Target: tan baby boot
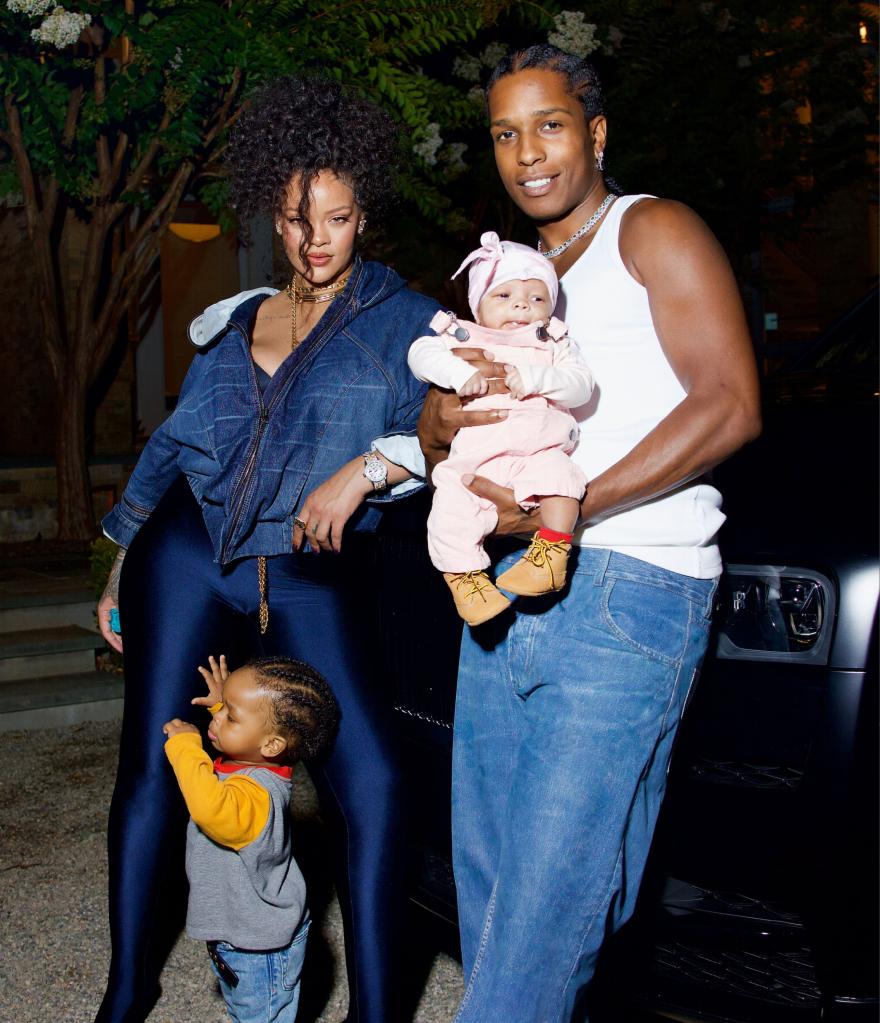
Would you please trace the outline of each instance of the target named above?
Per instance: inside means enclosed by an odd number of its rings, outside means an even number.
[[[500,588],[521,596],[537,596],[561,590],[565,586],[568,558],[571,547],[570,543],[563,541],[551,541],[543,538],[536,532],[527,551],[512,567],[498,577],[497,584]]]
[[[471,626],[479,625],[500,613],[510,605],[510,601],[500,593],[483,570],[460,573],[443,573],[445,580],[450,588],[459,615]]]

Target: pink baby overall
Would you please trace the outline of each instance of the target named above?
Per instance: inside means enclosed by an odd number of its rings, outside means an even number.
[[[516,501],[523,507],[535,506],[537,497],[556,495],[581,499],[586,487],[586,477],[568,456],[578,439],[578,426],[571,413],[537,394],[519,401],[505,394],[481,396],[467,403],[467,410],[509,409],[507,418],[497,423],[460,429],[454,439],[447,459],[433,470],[433,482],[436,489],[427,525],[429,553],[434,566],[442,572],[459,573],[484,569],[491,563],[482,542],[498,523],[495,503],[475,496],[461,482],[462,474],[477,474],[514,491]],[[510,331],[485,328],[469,321],[450,320],[444,330],[440,313],[431,324],[434,329],[448,336],[449,347],[473,347],[491,351],[496,362],[519,366],[529,364],[552,365],[554,344],[567,333],[560,320],[552,319],[546,329],[535,323]],[[453,333],[458,326],[468,332],[467,340],[457,339]]]

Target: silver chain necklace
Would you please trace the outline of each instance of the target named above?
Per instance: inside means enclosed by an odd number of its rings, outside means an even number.
[[[563,253],[577,240],[591,231],[602,218],[609,207],[618,196],[613,193],[609,193],[585,224],[561,244],[552,249],[544,251],[539,237],[537,246],[538,252],[551,259]]]

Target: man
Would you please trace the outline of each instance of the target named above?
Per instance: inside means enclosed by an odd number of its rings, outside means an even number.
[[[590,481],[582,505],[571,583],[559,597],[520,600],[515,611],[463,636],[456,709],[453,790],[453,845],[466,989],[456,1023],[567,1023],[592,973],[603,938],[631,915],[664,789],[674,734],[705,649],[720,557],[713,538],[721,522],[720,495],[700,477],[760,431],[759,394],[750,341],[733,276],[717,240],[695,214],[680,204],[650,197],[611,197],[602,172],[608,134],[599,83],[590,64],[549,46],[536,46],[501,61],[486,92],[498,172],[512,200],[536,222],[542,249],[553,260],[561,280],[560,315],[593,371],[598,389],[588,405],[576,411],[582,433],[574,456]],[[491,420],[492,413],[467,413],[455,395],[430,393],[418,432],[429,465],[441,460],[456,429]],[[524,514],[508,491],[476,478],[470,489],[499,507],[498,533],[530,535],[540,524],[536,513]],[[491,361],[475,363],[488,377],[504,375]],[[500,574],[522,551],[522,544],[496,567]]]

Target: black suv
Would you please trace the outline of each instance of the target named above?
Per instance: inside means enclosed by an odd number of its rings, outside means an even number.
[[[766,387],[764,435],[714,473],[729,517],[721,538],[726,569],[718,597],[714,643],[680,732],[665,802],[637,914],[608,948],[595,987],[592,1019],[629,1023],[638,1018],[778,1023],[877,1020],[877,742],[878,708],[877,293]],[[426,558],[423,533],[427,498],[401,502],[370,549],[371,568],[383,594],[376,627],[384,638],[384,683],[391,688],[405,741],[408,776],[412,783],[411,823],[417,903],[452,922],[455,914],[449,854],[449,756],[460,626],[444,585]]]

